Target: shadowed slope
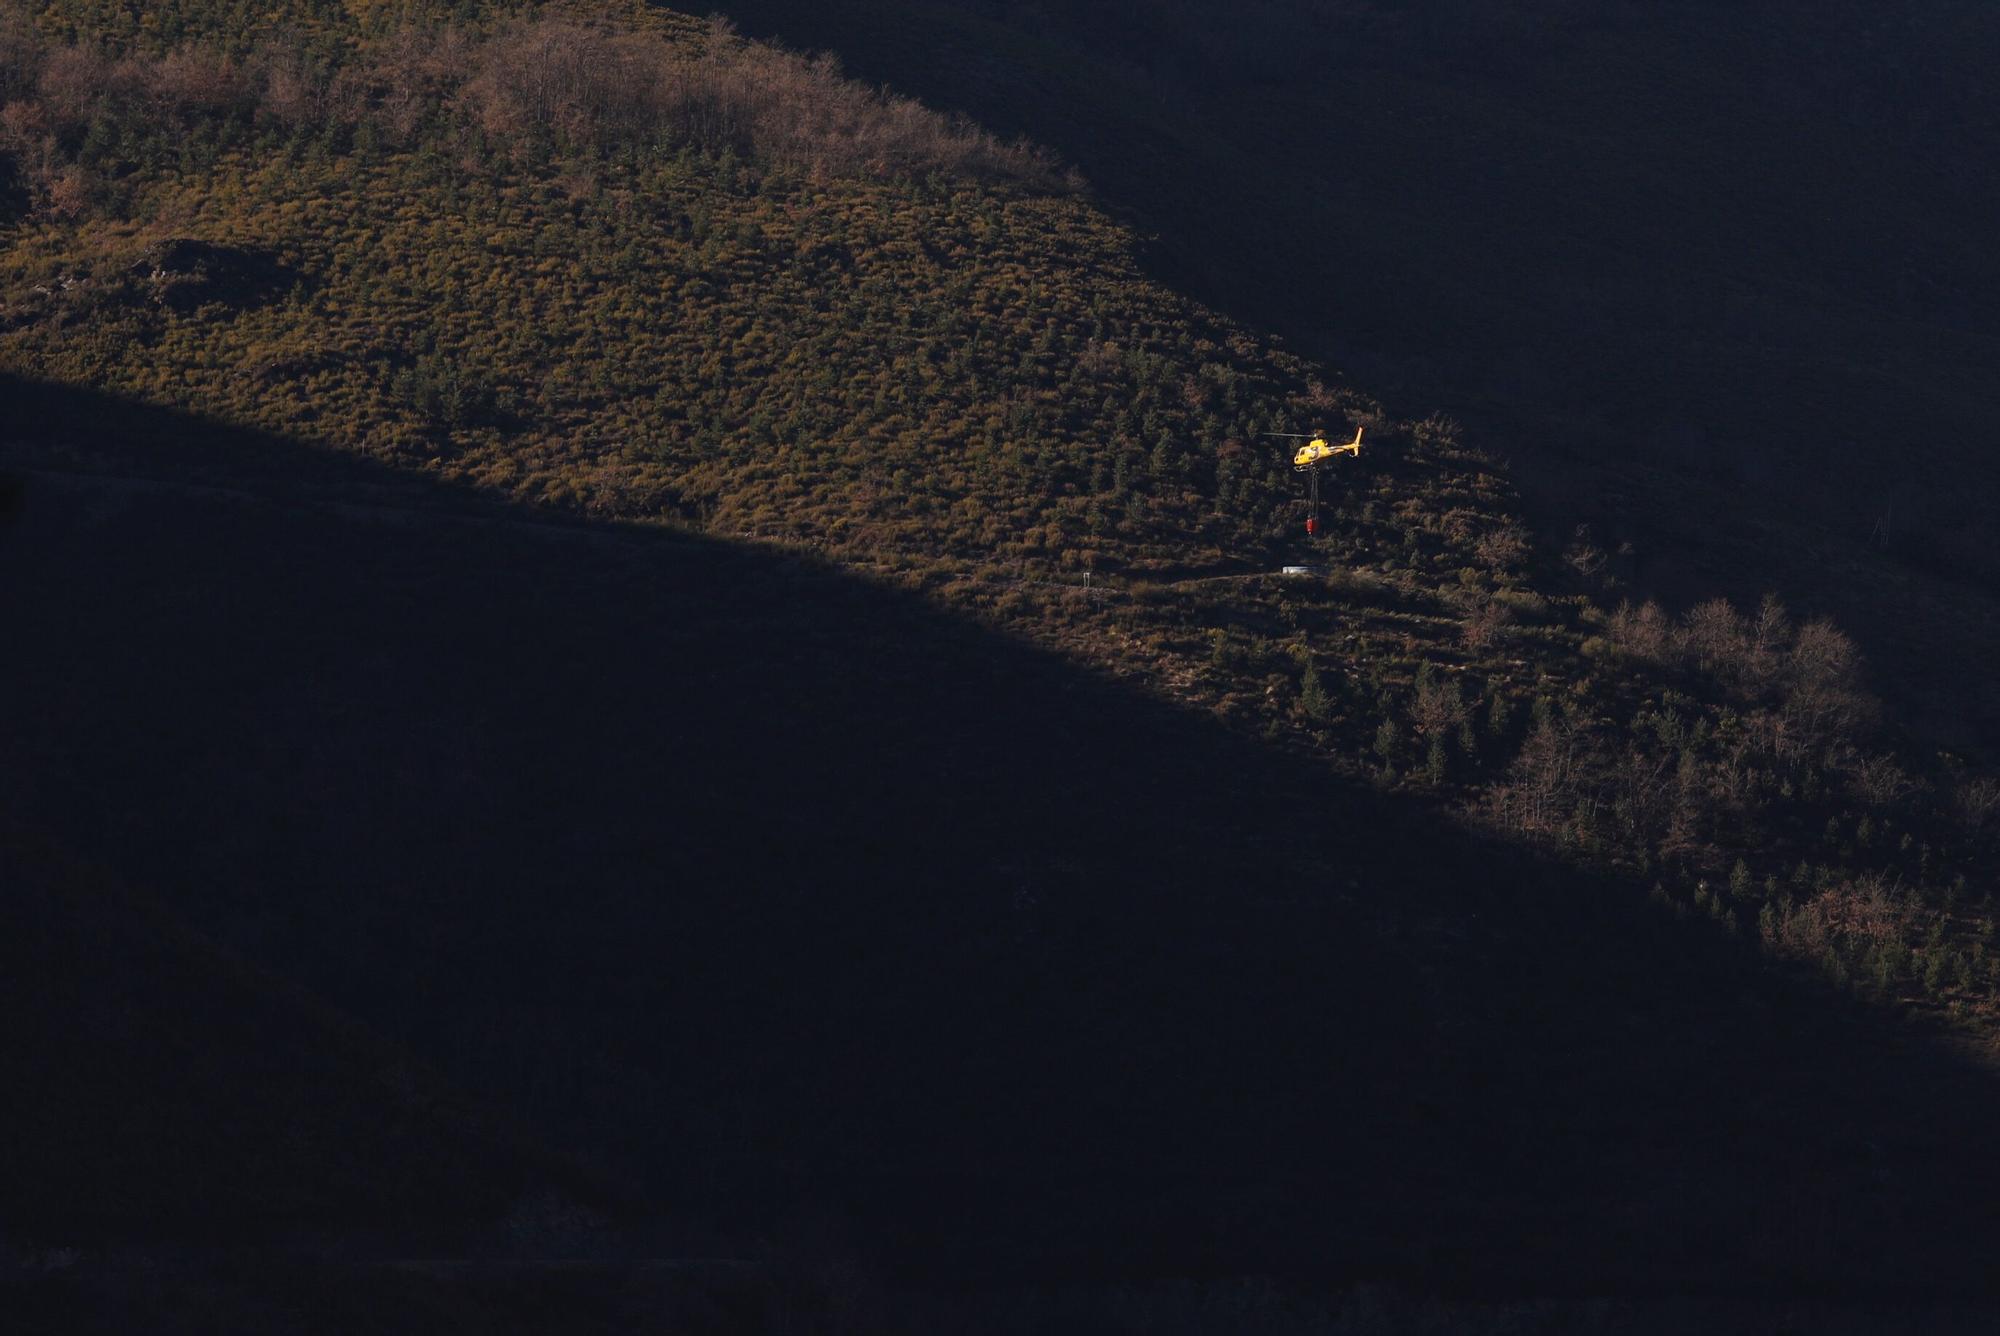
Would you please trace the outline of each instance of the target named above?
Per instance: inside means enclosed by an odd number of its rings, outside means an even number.
[[[359,1229],[390,1238],[463,1237],[485,1231],[526,1191],[562,1180],[573,1191],[580,1176],[528,1151],[404,1052],[377,1040],[328,1008],[187,932],[170,914],[14,829],[0,831],[0,1002],[10,1019],[0,1050],[0,1081],[9,1093],[0,1121],[1,1241],[71,1245],[134,1237],[175,1243],[269,1241],[295,1230]]]
[[[749,1232],[802,1205],[840,1214],[880,1257],[927,1273],[1293,1270],[1323,1279],[1373,1274],[1532,1292],[1827,1288],[1880,1292],[1986,1284],[1993,1092],[1986,1078],[1818,990],[1758,971],[1738,945],[1649,909],[1632,890],[1478,844],[1413,810],[902,595],[788,557],[653,530],[559,525],[207,425],[12,382],[9,401],[39,404],[40,434],[84,451],[13,450],[27,485],[0,547],[9,640],[0,689],[15,701],[0,794],[30,820],[152,887],[196,923],[343,1006],[674,1210],[702,1209]]]

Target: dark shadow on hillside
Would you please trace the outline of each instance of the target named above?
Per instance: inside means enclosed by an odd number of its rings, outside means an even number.
[[[2000,27],[1979,4],[1952,3],[1891,20],[1876,5],[1777,1],[1688,9],[1438,0],[1391,4],[1261,0],[1221,8],[1188,0],[1097,7],[1023,0],[734,0],[719,7],[754,34],[841,53],[855,73],[1048,145],[1082,168],[1099,199],[1158,238],[1142,256],[1156,276],[1255,327],[1281,333],[1402,413],[1443,408],[1470,423],[1476,443],[1522,462],[1518,477],[1558,545],[1583,522],[1611,547],[1629,539],[1645,558],[1644,593],[1755,598],[1772,588],[1838,616],[1940,745],[2000,753],[2000,707],[1952,665],[1988,659],[2000,566],[1987,533],[1997,492],[1985,445],[2000,404],[1989,369],[2000,332],[2000,272],[1982,238],[1999,203],[1986,69],[2000,54]],[[1916,631],[1884,607],[1911,578],[1939,597]]]
[[[1995,126],[1972,112],[1999,28],[1973,4],[1941,5],[1932,22],[1882,22],[1878,6],[1762,0],[1693,19],[1684,14],[1426,0],[1402,5],[1250,0],[1223,17],[1196,0],[1149,0],[1115,10],[1018,0],[734,0],[719,7],[752,34],[838,52],[858,74],[1051,146],[1081,167],[1103,199],[1157,233],[1165,276],[1252,323],[1296,335],[1382,392],[1397,388],[1558,428],[1617,429],[1629,451],[1654,434],[1701,438],[1702,454],[1771,456],[1807,444],[1819,469],[1878,424],[1914,438],[1913,418],[1946,405],[1871,406],[1883,384],[1851,365],[1876,339],[1913,340],[1936,362],[1979,368],[1996,326],[1979,294],[2000,291],[2000,273],[1979,243],[1995,186],[1974,169]],[[1791,397],[1830,356],[1853,384],[1827,380],[1836,402]],[[1933,76],[1906,78],[1903,61]]]
[[[697,1214],[748,1240],[801,1213],[833,1218],[875,1265],[927,1277],[1270,1273],[1521,1293],[1736,1291],[1895,1294],[1992,1286],[1995,1089],[1987,1075],[1817,987],[1756,971],[1740,946],[1655,912],[1633,890],[1477,842],[1405,807],[921,602],[796,558],[679,534],[572,523],[214,425],[8,381],[11,420],[83,452],[9,450],[23,502],[0,534],[0,698],[9,701],[0,800],[50,836],[152,889],[194,923],[410,1047],[666,1211]]]
[[[18,165],[11,154],[0,152],[0,225],[10,225],[27,215],[30,197]]]
[[[308,276],[262,249],[185,238],[154,241],[131,267],[131,276],[144,282],[153,301],[186,313],[212,301],[245,309],[270,303],[295,290],[303,292]]]
[[[452,1246],[489,1235],[512,1208],[535,1192],[559,1191],[588,1202],[605,1198],[589,1176],[535,1151],[515,1128],[465,1100],[404,1050],[365,1033],[324,1004],[195,934],[157,903],[20,827],[13,801],[0,812],[0,1006],[11,1020],[0,1040],[0,1185],[0,1309],[21,1249],[141,1244],[203,1249],[305,1235],[405,1248]],[[8,787],[24,778],[9,765]]]

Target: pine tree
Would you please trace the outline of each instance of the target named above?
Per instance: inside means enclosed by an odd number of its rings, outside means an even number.
[[[1375,751],[1385,767],[1393,765],[1399,749],[1400,739],[1400,732],[1393,719],[1384,719],[1377,729],[1374,742]]]

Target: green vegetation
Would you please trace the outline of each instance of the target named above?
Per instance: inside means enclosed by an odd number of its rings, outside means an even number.
[[[1979,0],[1949,0],[1891,12],[1864,0],[1769,0],[1701,8],[1438,0],[1251,0],[1222,9],[1193,0],[1083,6],[1033,0],[730,0],[720,6],[751,32],[840,49],[852,70],[1062,151],[1114,211],[1149,233],[1148,268],[1221,310],[1343,371],[1396,412],[1444,410],[1467,424],[1469,439],[1506,459],[1539,533],[1566,536],[1582,523],[1627,587],[1682,609],[1719,595],[1747,607],[1775,588],[1797,609],[1833,616],[1864,650],[1894,725],[1936,748],[2000,764],[2000,704],[1979,666],[2000,660],[2000,582],[1988,533],[1997,497],[1987,444],[2000,404],[1989,368],[2000,329],[2000,267],[1986,238],[2000,202],[1990,68],[2000,56],[2000,10]]]
[[[551,13],[483,16],[455,29],[308,8],[263,35],[191,6],[137,32],[59,4],[5,30],[6,134],[31,202],[0,256],[0,355],[15,370],[292,435],[578,514],[659,521],[797,545],[901,578],[1325,756],[1338,768],[1445,803],[1496,829],[1628,869],[1741,931],[1763,921],[1770,950],[1837,966],[1858,988],[1990,1013],[2000,970],[1984,953],[1989,782],[1955,762],[1895,758],[1850,642],[1824,620],[1797,627],[1773,599],[1748,619],[1718,599],[1675,621],[1653,605],[1602,610],[1616,570],[1586,538],[1538,557],[1504,473],[1445,420],[1398,424],[1299,360],[1143,276],[1131,234],[1106,218],[1037,152],[842,82],[833,66],[743,42],[723,28],[644,10],[619,23]],[[1340,417],[1370,422],[1372,449],[1336,476],[1326,581],[1231,578],[1277,564],[1298,518],[1297,488],[1261,432]],[[1855,898],[1896,906],[1857,928],[1833,908]],[[1759,889],[1803,862],[1812,874],[1771,897]]]
[[[382,824],[417,847],[455,821],[512,859],[498,902],[540,908],[569,865],[526,798],[455,799],[496,780],[473,737],[527,735],[507,775],[592,754],[542,713],[601,741],[628,727],[653,750],[545,818],[559,832],[618,817],[602,920],[636,929],[658,911],[638,870],[680,866],[686,847],[648,829],[658,802],[730,841],[749,907],[698,903],[666,960],[634,961],[614,934],[569,945],[592,979],[583,1001],[520,1001],[521,1058],[479,1016],[401,1037],[456,1051],[462,1068],[518,1093],[537,1119],[641,1160],[660,1131],[596,1125],[588,1092],[624,1084],[677,1120],[663,1180],[755,1141],[822,1149],[802,1081],[744,1059],[788,1041],[750,1019],[722,1057],[691,1040],[671,1060],[740,1066],[740,1107],[679,1104],[649,1031],[610,1032],[572,1054],[568,1014],[669,1013],[713,970],[704,932],[761,961],[766,926],[803,960],[833,943],[886,974],[891,1005],[779,960],[757,979],[768,994],[823,1009],[825,1064],[856,1063],[881,1079],[825,1116],[856,1138],[839,1156],[894,1158],[893,1062],[854,1043],[885,1009],[923,1014],[901,1059],[949,1051],[963,1034],[1003,1033],[1118,1109],[1130,1093],[1091,1085],[1117,1054],[1158,1078],[1182,1055],[1133,1041],[1134,1016],[1168,1016],[1232,1076],[1239,1040],[1294,1003],[1281,981],[1327,974],[1369,1001],[1422,979],[1380,1044],[1434,1079],[1479,1025],[1475,985],[1516,961],[1561,961],[1592,986],[1629,963],[1586,958],[1601,913],[1652,978],[1669,946],[1726,990],[1831,981],[1849,1002],[1919,1013],[1987,1041],[2000,1033],[1994,873],[2000,784],[1967,759],[1914,743],[1874,695],[1857,645],[1829,618],[1710,596],[1677,613],[1635,595],[1629,550],[1572,525],[1551,541],[1480,434],[1443,415],[1404,420],[1278,338],[1194,300],[1150,272],[1146,239],[1050,154],[845,79],[837,68],[670,10],[314,3],[126,5],[60,0],[0,11],[0,372],[44,384],[35,459],[174,489],[312,469],[293,441],[333,461],[315,500],[368,502],[397,481],[634,546],[560,561],[482,601],[483,583],[539,559],[488,535],[454,566],[437,539],[382,539],[323,515],[244,518],[203,500],[231,562],[230,527],[310,530],[379,584],[434,579],[457,618],[422,611],[428,584],[378,621],[344,612],[336,570],[311,573],[332,625],[363,641],[423,640],[436,616],[449,679],[361,692],[401,728],[447,733],[456,749],[394,774]],[[739,705],[833,677],[813,751],[901,748],[940,767],[883,788],[930,819],[901,849],[808,814],[785,850],[708,792],[751,793],[792,736],[648,714],[647,691],[691,701],[742,670],[708,640],[759,660]],[[1174,753],[1270,784],[1244,795],[1210,772],[1188,789],[1227,810],[1196,815],[1137,759],[1102,766],[1074,754],[1125,740],[1083,708],[985,689],[905,708],[893,675],[975,680],[984,660],[938,625],[948,615],[1147,690],[1172,708],[1115,715],[1131,732],[1223,726]],[[1524,896],[1518,933],[1478,928],[1479,967],[1455,983],[1434,946],[1497,907],[1478,886],[1396,887],[1403,848],[1435,837],[1456,882],[1475,882],[1495,841],[1515,867],[1624,898],[1612,909]],[[367,934],[399,912],[393,878],[380,889],[330,887],[297,957],[329,977],[384,948]],[[1300,486],[1266,432],[1365,422],[1369,447],[1328,470],[1324,538],[1306,547]],[[1044,748],[1111,795],[1072,832],[1025,757],[992,757],[992,734],[926,750],[963,712]],[[963,904],[807,902],[825,858],[928,892],[938,849],[969,859]],[[604,689],[588,672],[491,650],[532,685],[481,681],[480,636],[496,625],[623,666],[603,706],[553,708]],[[271,930],[254,897],[286,861],[255,848],[186,898],[253,939]],[[1424,892],[1410,962],[1335,940],[1372,914],[1356,902]],[[370,1023],[392,1030],[432,1011],[424,944],[403,950]],[[806,560],[867,581],[865,629],[790,604],[826,594]],[[995,809],[1059,832],[1018,856],[1019,831],[937,791],[982,764]],[[967,1115],[992,1144],[1055,1156],[1030,1108]],[[61,421],[88,392],[150,425],[79,443]],[[1341,882],[1330,834],[1350,811],[1386,842]],[[372,760],[274,729],[331,788]],[[1241,869],[1189,834],[1234,823],[1259,833]],[[1273,1050],[1333,1041],[1339,1010],[1289,1020]],[[664,574],[684,543],[726,551],[727,576]],[[1235,990],[1218,1033],[1184,977]],[[179,627],[141,600],[115,606],[167,646]],[[216,643],[240,645],[193,575],[175,596],[210,613]],[[1252,1089],[1290,1071],[1258,1049],[1242,1060]],[[1298,854],[1271,852],[1297,812],[1317,826]],[[1156,948],[1174,971],[1095,976]],[[272,640],[325,648],[278,606]],[[716,607],[734,580],[752,591],[740,626]],[[173,848],[185,810],[168,806],[147,837]],[[1004,1028],[1016,987],[1027,990],[1028,1039]],[[963,1114],[944,1077],[911,1097]],[[1169,53],[1211,32],[1161,20]],[[994,676],[1047,674],[1042,658],[1008,657]],[[484,931],[479,904],[454,922],[453,946]],[[1076,1022],[1063,1008],[1103,987],[1102,1012]],[[519,961],[452,965],[485,985]],[[209,777],[247,804],[260,776]],[[803,633],[805,648],[762,644],[764,625]],[[638,599],[599,624],[566,610]],[[1235,875],[1254,914],[1216,908]],[[564,920],[519,910],[524,936]],[[1324,575],[1270,574],[1308,554]]]

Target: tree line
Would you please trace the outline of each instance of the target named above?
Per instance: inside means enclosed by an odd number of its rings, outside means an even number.
[[[412,148],[444,136],[478,153],[606,156],[639,148],[722,150],[777,168],[823,177],[912,180],[932,175],[1056,191],[1071,183],[1047,153],[846,78],[836,60],[743,41],[723,20],[710,20],[692,41],[667,32],[558,13],[518,16],[475,27],[407,22],[365,39],[292,31],[262,39],[240,54],[216,43],[192,42],[158,54],[47,40],[23,14],[0,15],[0,145],[35,208],[53,217],[77,217],[138,161],[269,136],[329,136],[345,147]]]

